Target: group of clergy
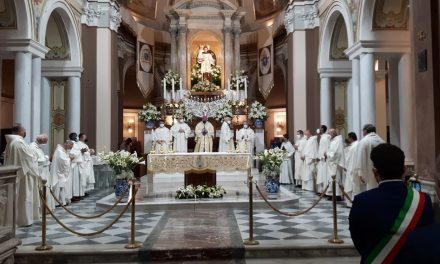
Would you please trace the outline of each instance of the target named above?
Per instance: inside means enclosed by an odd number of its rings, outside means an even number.
[[[372,124],[368,124],[363,127],[363,138],[359,142],[355,133],[350,132],[345,140],[337,133],[336,129],[332,128],[327,131],[327,127],[322,125],[313,136],[310,130],[303,131],[298,129],[297,134],[297,139],[294,145],[289,141],[288,135],[284,136],[281,148],[285,149],[287,153],[287,157],[281,166],[280,171],[280,183],[285,184],[295,184],[305,190],[313,191],[321,195],[334,176],[338,185],[336,189],[336,195],[338,200],[342,199],[341,186],[348,195],[352,198],[361,192],[375,188],[378,184],[374,177],[372,162],[370,158],[370,154],[373,148],[384,142],[376,133],[376,129]],[[333,195],[331,185],[326,191],[325,195],[329,196]]]
[[[26,136],[26,130],[22,125],[18,124],[12,128],[12,133],[6,136],[7,143],[4,155],[6,166],[19,166],[20,168],[17,173],[17,199],[16,222],[18,226],[29,226],[40,219],[42,205],[38,190],[42,187],[42,180],[46,180],[46,184],[49,189],[47,191],[46,201],[48,208],[52,210],[57,206],[54,197],[64,205],[70,204],[73,201],[78,201],[83,196],[85,196],[85,192],[94,188],[95,181],[91,156],[95,152],[87,146],[87,136],[84,134],[71,133],[68,140],[58,145],[51,159],[45,154],[44,150],[48,140],[48,136],[43,134],[36,137],[35,141],[28,145],[24,139]],[[53,195],[49,192],[53,191]]]
[[[165,125],[165,121],[160,120],[159,127],[154,130],[152,134],[153,146],[154,150],[158,153],[167,153],[171,150],[176,153],[184,153],[188,152],[188,139],[191,133],[191,128],[185,122],[182,116],[177,116],[176,121],[169,130]],[[243,124],[242,128],[238,130],[235,138],[234,136],[234,132],[231,127],[231,116],[226,116],[222,123],[219,140],[218,152],[236,152],[237,150],[242,153],[249,153],[253,154],[255,134],[246,121]],[[194,152],[213,152],[213,139],[215,135],[215,130],[213,124],[208,120],[208,116],[204,115],[199,123],[195,126],[195,140],[196,144]],[[237,148],[235,148],[235,144],[234,137],[238,143]],[[172,149],[169,148],[172,141]]]

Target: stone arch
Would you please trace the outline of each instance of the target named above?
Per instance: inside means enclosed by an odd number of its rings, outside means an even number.
[[[327,14],[324,19],[323,25],[323,29],[321,37],[320,46],[319,63],[318,67],[320,71],[325,71],[331,69],[339,68],[341,69],[345,68],[351,72],[351,65],[348,61],[330,60],[330,54],[332,46],[332,41],[335,30],[339,23],[343,23],[345,25],[347,36],[347,41],[348,47],[352,46],[354,42],[354,35],[353,24],[349,10],[345,3],[337,1],[331,5]]]
[[[56,12],[63,24],[64,25],[68,40],[70,52],[70,60],[62,61],[58,63],[53,63],[52,66],[57,67],[65,67],[72,68],[73,71],[77,71],[77,74],[80,74],[80,69],[82,65],[82,58],[80,37],[79,32],[75,18],[74,14],[69,5],[63,1],[59,0],[48,0],[42,13],[40,20],[38,31],[38,42],[45,45],[46,41],[46,36],[48,23],[51,16]]]
[[[2,30],[2,33],[0,39],[34,39],[35,35],[34,33],[35,31],[34,25],[35,25],[33,17],[34,17],[33,13],[32,4],[30,0],[11,0],[15,14],[15,18],[16,22],[15,28],[8,29]]]

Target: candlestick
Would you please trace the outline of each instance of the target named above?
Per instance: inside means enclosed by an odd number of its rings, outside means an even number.
[[[179,89],[182,90],[182,78],[180,78],[179,83],[180,81],[180,85]]]
[[[176,98],[175,97],[175,81],[176,80],[172,79],[172,99]]]
[[[163,94],[165,100],[166,98],[166,80],[164,77],[163,82]]]

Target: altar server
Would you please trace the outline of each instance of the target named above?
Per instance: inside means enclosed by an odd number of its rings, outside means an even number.
[[[208,120],[208,118],[205,114],[202,118],[202,121],[197,124],[195,130],[195,136],[196,134],[195,142],[196,140],[195,152],[212,152],[213,146],[213,139],[215,131],[213,126]]]
[[[358,145],[357,136],[354,132],[349,132],[347,139],[347,147],[345,148],[346,170],[344,183],[344,190],[352,200],[355,195],[359,194],[360,190],[360,182],[359,177],[355,177],[353,170],[354,162],[354,155],[356,151]],[[347,206],[351,206],[351,202],[347,201]]]
[[[5,166],[19,166],[20,168],[17,172],[17,189],[16,212],[16,222],[19,227],[32,225],[35,221],[39,220],[40,215],[39,210],[39,203],[40,199],[38,190],[38,186],[41,180],[39,173],[37,160],[28,144],[24,140],[26,133],[25,128],[18,124],[12,128],[12,134],[5,136],[7,145],[5,151]]]
[[[253,155],[254,147],[255,134],[253,130],[249,126],[246,120],[243,122],[243,126],[237,133],[237,139],[239,146],[239,151],[242,153],[251,153],[251,155]]]
[[[84,133],[80,133],[79,135],[79,139],[78,143],[77,143],[81,150],[83,161],[83,162],[79,164],[79,168],[81,183],[81,185],[85,192],[89,191],[94,189],[95,179],[93,167],[93,161],[91,156],[95,154],[95,150],[94,149],[90,149],[88,145],[87,146],[88,139],[86,134]]]
[[[304,135],[304,133],[302,130],[298,130],[297,133],[297,140],[294,146],[295,150],[294,158],[295,166],[294,177],[296,186],[298,187],[302,186],[302,182],[304,171],[304,162],[301,158],[302,154],[303,156],[305,146],[307,142],[307,140]]]
[[[46,134],[42,134],[42,135],[37,136],[35,141],[29,144],[29,146],[33,152],[33,153],[37,160],[39,172],[40,177],[48,182],[46,184],[49,188],[53,185],[53,181],[50,175],[49,166],[50,168],[50,163],[49,158],[44,152],[42,148],[43,147],[47,144],[48,140],[48,136]],[[49,207],[51,210],[55,209],[55,203],[53,198],[50,194],[47,197],[47,203]],[[41,204],[40,207],[41,209]]]
[[[226,116],[222,124],[219,142],[219,152],[231,152],[235,150],[234,147],[234,143],[233,138],[234,140],[234,135],[230,127],[231,121],[231,116]]]
[[[171,128],[171,132],[174,139],[173,146],[174,152],[179,153],[184,153],[188,152],[188,144],[187,142],[189,137],[191,133],[191,129],[190,128],[184,121],[183,117],[181,116],[177,116],[177,121]]]
[[[71,168],[71,161],[76,157],[68,155],[70,151],[74,145],[74,141],[68,140],[62,145],[58,144],[56,149],[53,155],[50,170],[51,176],[53,180],[53,184],[52,189],[56,198],[64,205],[70,204],[70,198],[66,197],[67,193],[67,184],[71,176],[70,172]]]
[[[315,183],[316,175],[316,161],[318,157],[318,147],[317,136],[312,136],[310,130],[305,130],[305,136],[307,140],[305,145],[303,154],[302,154],[301,158],[304,162],[303,182],[302,187],[304,190],[313,191],[316,189]]]
[[[344,183],[344,171],[346,167],[345,162],[344,141],[341,135],[338,135],[336,130],[333,128],[329,130],[329,134],[331,139],[329,148],[327,152],[325,153],[325,157],[327,161],[328,166],[327,177],[324,182],[324,188],[327,184],[332,182],[332,177],[335,176],[337,185],[336,186],[336,195],[338,200],[342,200],[341,194],[341,190],[338,183]],[[329,188],[326,193],[328,195],[332,195],[332,188]]]
[[[285,159],[282,163],[280,167],[280,183],[283,184],[292,184],[293,182],[293,176],[292,157],[295,151],[294,147],[291,143],[287,134],[286,133],[283,137],[283,142],[280,149],[284,149],[287,153],[285,154],[287,155]]]
[[[373,164],[370,158],[371,151],[377,146],[385,142],[380,136],[376,134],[376,127],[370,124],[364,125],[363,132],[364,137],[360,141],[356,151],[353,170],[359,179],[361,183],[361,188],[360,192],[365,190],[369,190],[377,187],[378,185],[373,173]]]
[[[328,176],[328,165],[325,156],[325,154],[328,150],[330,143],[330,136],[327,132],[327,128],[324,124],[317,130],[317,134],[320,135],[318,151],[317,175],[316,186],[317,184],[317,191],[319,194],[322,193],[323,189],[326,184],[326,180]]]
[[[159,123],[159,127],[154,130],[153,133],[153,141],[155,144],[155,149],[156,153],[168,153],[169,151],[169,143],[171,142],[172,138],[170,130],[166,127],[165,128],[165,124],[164,120],[160,120]]]

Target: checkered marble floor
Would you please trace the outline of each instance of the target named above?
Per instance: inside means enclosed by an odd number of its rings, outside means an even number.
[[[299,216],[289,217],[281,215],[275,212],[268,207],[268,210],[254,210],[254,240],[281,240],[304,239],[328,239],[332,237],[333,227],[332,202],[322,198],[320,203],[313,209],[307,213]],[[290,212],[296,212],[300,209],[304,209],[309,207],[319,198],[314,193],[306,191],[290,186],[285,187],[300,197],[299,208],[285,209],[281,211]],[[348,223],[349,208],[345,207],[345,202],[338,202],[338,234],[341,239],[350,239]],[[235,210],[234,212],[238,223],[242,238],[246,239],[249,237],[248,218],[248,210]]]
[[[127,244],[130,236],[130,213],[126,212],[114,226],[106,231],[98,235],[89,237],[80,237],[69,232],[62,227],[49,215],[47,225],[47,240],[50,245],[86,245],[109,244]],[[117,217],[118,213],[114,212],[110,212],[100,218],[87,220],[77,218],[68,214],[63,208],[55,208],[55,214],[64,224],[76,231],[86,233],[94,232],[100,230],[105,226],[113,221]],[[146,212],[136,211],[136,241],[144,241],[162,217],[163,212]],[[94,192],[77,203],[74,203],[68,208],[77,213],[83,215],[93,215],[103,211],[101,209],[97,209],[94,202],[114,191],[112,190],[104,191]],[[29,227],[17,228],[16,233],[16,237],[21,240],[23,246],[36,245],[41,244],[41,222],[38,222]]]

